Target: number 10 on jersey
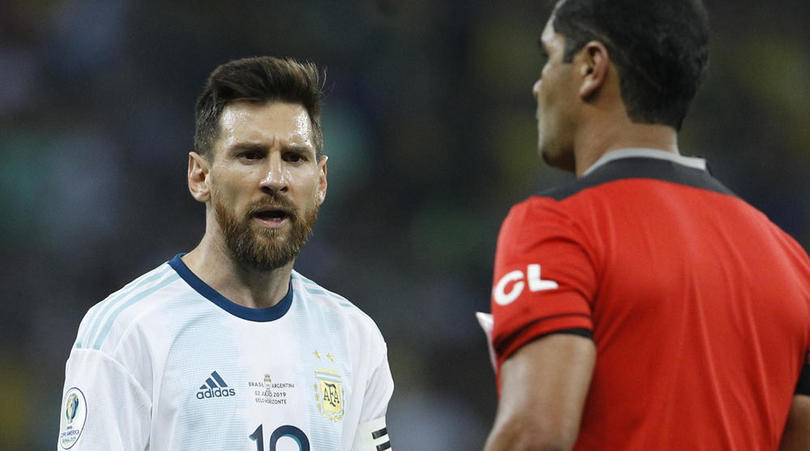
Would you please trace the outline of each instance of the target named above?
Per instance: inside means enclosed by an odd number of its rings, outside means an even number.
[[[300,451],[310,451],[310,446],[309,441],[305,433],[297,427],[290,425],[283,425],[274,430],[270,437],[269,444],[269,451],[276,451],[276,445],[279,440],[284,437],[290,438],[296,442]],[[251,440],[256,442],[256,451],[265,451],[263,433],[263,425],[259,425],[253,433],[249,437]]]

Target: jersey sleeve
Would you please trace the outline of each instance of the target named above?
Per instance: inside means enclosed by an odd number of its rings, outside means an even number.
[[[73,451],[92,450],[146,450],[149,444],[149,437],[151,402],[147,394],[125,367],[109,356],[99,350],[74,348],[67,362],[59,435],[57,450],[69,449]]]
[[[591,301],[596,293],[597,281],[596,269],[582,230],[561,205],[552,199],[535,197],[513,207],[502,226],[497,243],[491,300],[493,318],[492,345],[495,353],[496,373],[504,361],[526,343],[547,334],[563,332],[590,336],[592,328]]]
[[[368,382],[358,427],[355,433],[352,451],[374,451],[391,449],[391,444],[388,434],[385,417],[388,404],[393,393],[394,385],[387,357],[387,350],[383,341],[382,359],[373,371]]]

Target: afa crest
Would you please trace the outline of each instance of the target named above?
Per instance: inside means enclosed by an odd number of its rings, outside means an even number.
[[[325,369],[316,369],[315,374],[316,382],[314,386],[315,390],[315,396],[318,403],[318,409],[325,417],[333,421],[337,421],[342,420],[344,415],[345,395],[340,374],[336,371]]]

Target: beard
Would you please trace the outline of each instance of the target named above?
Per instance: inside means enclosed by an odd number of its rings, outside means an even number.
[[[259,271],[268,271],[282,267],[295,259],[311,234],[313,224],[317,218],[319,206],[316,202],[313,207],[305,211],[302,217],[298,215],[292,203],[284,197],[273,194],[271,199],[250,205],[247,214],[241,220],[217,198],[212,201],[218,222],[223,232],[227,247],[233,259],[242,266]],[[268,205],[286,210],[290,230],[270,229],[254,224],[254,213]]]

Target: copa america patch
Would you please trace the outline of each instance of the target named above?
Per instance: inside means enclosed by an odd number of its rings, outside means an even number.
[[[81,390],[76,387],[72,387],[65,393],[62,412],[61,425],[59,437],[59,443],[62,449],[70,449],[78,441],[86,421],[87,413],[87,406],[85,398]]]

